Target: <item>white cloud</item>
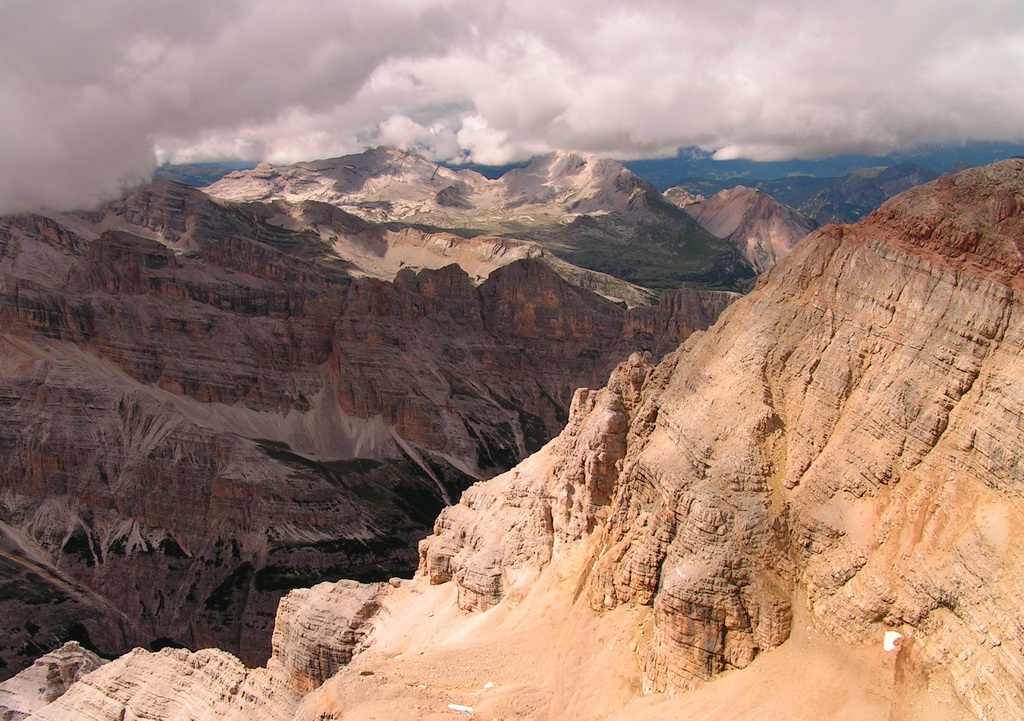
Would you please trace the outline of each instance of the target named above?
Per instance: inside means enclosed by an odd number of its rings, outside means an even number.
[[[422,153],[432,160],[448,160],[456,156],[460,151],[457,133],[445,122],[435,122],[428,127],[403,114],[393,114],[378,125],[375,140],[382,144]]]
[[[243,157],[284,162],[341,154],[379,143],[400,145],[438,159],[465,157],[483,163],[504,163],[556,148],[584,150],[621,158],[664,156],[688,144],[718,150],[718,157],[812,157],[843,152],[882,152],[921,143],[972,140],[1024,140],[1024,30],[1016,0],[983,0],[967,5],[937,0],[603,0],[404,0],[220,0],[99,0],[95,2],[3,0],[0,17],[0,210],[84,204],[117,192],[123,178],[147,172],[157,159],[194,160]]]

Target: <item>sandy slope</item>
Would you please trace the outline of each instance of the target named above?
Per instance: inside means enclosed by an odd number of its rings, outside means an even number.
[[[346,721],[381,721],[399,718],[433,720],[460,718],[449,704],[473,708],[473,718],[495,719],[655,721],[661,719],[725,719],[737,721],[888,721],[896,708],[914,707],[908,721],[973,719],[955,700],[947,685],[909,689],[901,682],[900,653],[883,651],[882,641],[861,647],[848,645],[817,632],[804,609],[797,609],[794,633],[784,645],[761,654],[747,670],[729,672],[686,693],[643,695],[635,648],[650,631],[649,609],[625,606],[599,615],[574,597],[572,563],[547,570],[520,605],[503,604],[475,616],[457,609],[453,585],[430,586],[420,577],[390,594],[372,647],[355,658],[350,666],[306,698],[295,719],[342,718]]]

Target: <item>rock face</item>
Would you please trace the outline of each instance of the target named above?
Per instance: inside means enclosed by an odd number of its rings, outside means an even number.
[[[335,583],[323,583],[309,589],[296,589],[284,597],[279,605],[274,627],[272,665],[282,669],[296,689],[306,692],[316,689],[351,661],[353,656],[360,651],[374,627],[368,622],[380,611],[380,598],[384,592],[384,584],[362,584],[352,581],[342,581]]]
[[[641,719],[708,716],[739,701],[738,719],[764,718],[766,697],[780,719],[852,718],[903,721],[1019,718],[1024,702],[1021,593],[1024,537],[1020,495],[1024,395],[1017,382],[1024,353],[1024,322],[1019,295],[1024,288],[1024,160],[1013,160],[952,176],[900,196],[855,227],[824,227],[761,279],[760,287],[657,364],[644,352],[619,365],[603,390],[578,390],[564,432],[514,469],[472,487],[437,519],[434,535],[421,542],[418,578],[393,585],[327,584],[289,596],[279,609],[275,653],[267,668],[248,672],[221,652],[137,651],[97,670],[37,714],[37,718],[169,717],[183,708],[188,718],[375,718],[381,713],[428,719],[454,706],[494,717]],[[657,703],[620,706],[640,689],[670,692]],[[903,636],[893,651],[882,650],[892,631]],[[808,706],[793,689],[813,692]],[[869,692],[850,695],[865,681]]]
[[[654,187],[615,162],[587,154],[558,152],[536,158],[528,167],[511,170],[499,179],[490,180],[473,171],[443,168],[418,155],[387,148],[377,148],[361,154],[279,168],[268,164],[229,174],[206,189],[212,196],[233,201],[317,201],[336,206],[367,220],[453,230],[463,236],[492,235],[536,242],[567,262],[649,288],[666,289],[685,285],[736,290],[754,275],[750,266],[730,245],[709,234],[671,202],[666,201]]]
[[[444,511],[421,549],[421,568],[434,583],[454,582],[461,608],[484,609],[525,595],[542,569],[582,551],[578,591],[600,612],[637,604],[652,608],[654,632],[639,650],[646,689],[685,689],[726,669],[747,667],[760,651],[780,645],[791,635],[794,607],[807,603],[815,628],[851,643],[879,642],[886,629],[904,635],[897,662],[897,696],[909,697],[941,678],[979,719],[1015,719],[1024,705],[1021,596],[1023,519],[1019,503],[1022,395],[1016,381],[1024,355],[1024,312],[1020,300],[1024,221],[1024,161],[1013,160],[949,177],[897,197],[859,225],[817,231],[763,279],[758,290],[729,309],[709,332],[695,335],[655,367],[639,354],[615,371],[606,389],[576,393],[569,424],[560,437],[516,469],[466,491],[460,504]],[[912,709],[896,702],[893,718],[911,718]]]
[[[119,721],[126,718],[153,719],[219,719],[243,721],[249,719],[289,719],[302,698],[282,674],[265,668],[248,669],[236,658],[218,649],[206,649],[193,653],[183,649],[168,649],[155,653],[136,649],[86,676],[55,702],[43,707],[30,717],[34,721],[65,721],[69,719],[84,721]]]
[[[707,230],[717,237],[729,239],[759,273],[766,271],[790,252],[795,244],[813,230],[817,225],[814,221],[759,190],[737,186],[720,192],[707,199],[697,200],[685,205],[685,210]]]
[[[53,702],[64,694],[70,686],[107,662],[80,646],[77,642],[72,641],[57,649],[39,658],[30,666],[0,685],[0,717],[6,721],[20,721]]]
[[[679,186],[674,186],[664,191],[663,194],[666,200],[681,208],[706,200],[705,195],[692,193]]]
[[[380,610],[380,600],[388,584],[360,584],[349,580],[293,591],[282,599],[276,615],[272,656],[265,668],[247,669],[236,657],[214,648],[193,653],[183,649],[165,649],[155,654],[137,648],[80,681],[84,675],[104,662],[73,644],[38,660],[33,666],[0,686],[0,705],[8,698],[26,713],[9,717],[14,721],[31,715],[31,719],[79,719],[83,721],[119,721],[125,718],[239,719],[292,719],[304,695],[323,684],[358,653],[372,628],[368,621]],[[41,669],[47,669],[47,682],[40,678]]]
[[[224,206],[187,187],[163,179],[91,214],[4,217],[0,226],[0,581],[6,591],[0,599],[0,674],[11,675],[59,638],[75,638],[113,656],[137,644],[220,645],[252,664],[267,659],[276,601],[289,589],[343,576],[373,582],[415,569],[417,544],[440,510],[472,482],[510,467],[558,433],[575,387],[599,384],[618,360],[639,348],[663,353],[692,331],[710,325],[734,295],[669,292],[663,305],[628,310],[564,281],[540,258],[527,257],[494,269],[479,286],[455,264],[435,270],[401,270],[392,282],[349,275],[345,263],[323,259],[331,247],[321,235],[268,222],[285,214],[281,206]],[[383,237],[384,229],[330,207],[306,208],[296,215],[326,212],[323,225],[358,238]]]

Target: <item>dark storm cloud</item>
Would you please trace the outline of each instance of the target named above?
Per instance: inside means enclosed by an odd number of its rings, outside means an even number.
[[[245,157],[283,162],[355,151],[369,144],[395,144],[439,158],[463,157],[482,162],[507,162],[556,148],[585,150],[621,158],[661,155],[694,143],[717,151],[720,157],[778,158],[852,152],[882,152],[923,142],[1024,139],[1024,28],[1016,2],[988,0],[967,5],[922,0],[802,1],[544,0],[387,0],[368,3],[310,0],[244,2],[103,0],[93,2],[0,0],[0,210],[80,205],[117,192],[124,179],[148,173],[156,161]]]

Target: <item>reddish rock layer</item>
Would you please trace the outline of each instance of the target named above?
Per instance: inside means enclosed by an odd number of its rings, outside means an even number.
[[[266,659],[276,599],[290,588],[345,576],[374,581],[414,568],[415,546],[439,510],[474,479],[508,468],[560,430],[574,388],[598,383],[618,360],[636,347],[665,348],[710,321],[717,304],[665,305],[627,314],[618,306],[568,284],[537,259],[520,261],[495,272],[477,288],[459,268],[401,273],[394,283],[349,277],[337,266],[316,263],[318,238],[266,225],[258,208],[221,207],[194,190],[162,180],[105,209],[60,223],[34,216],[4,218],[0,227],[0,435],[4,537],[18,563],[27,564],[41,588],[72,588],[76,610],[47,628],[24,626],[31,614],[14,594],[2,657],[17,671],[17,653],[76,630],[107,654],[150,639],[226,647],[250,663]]]

